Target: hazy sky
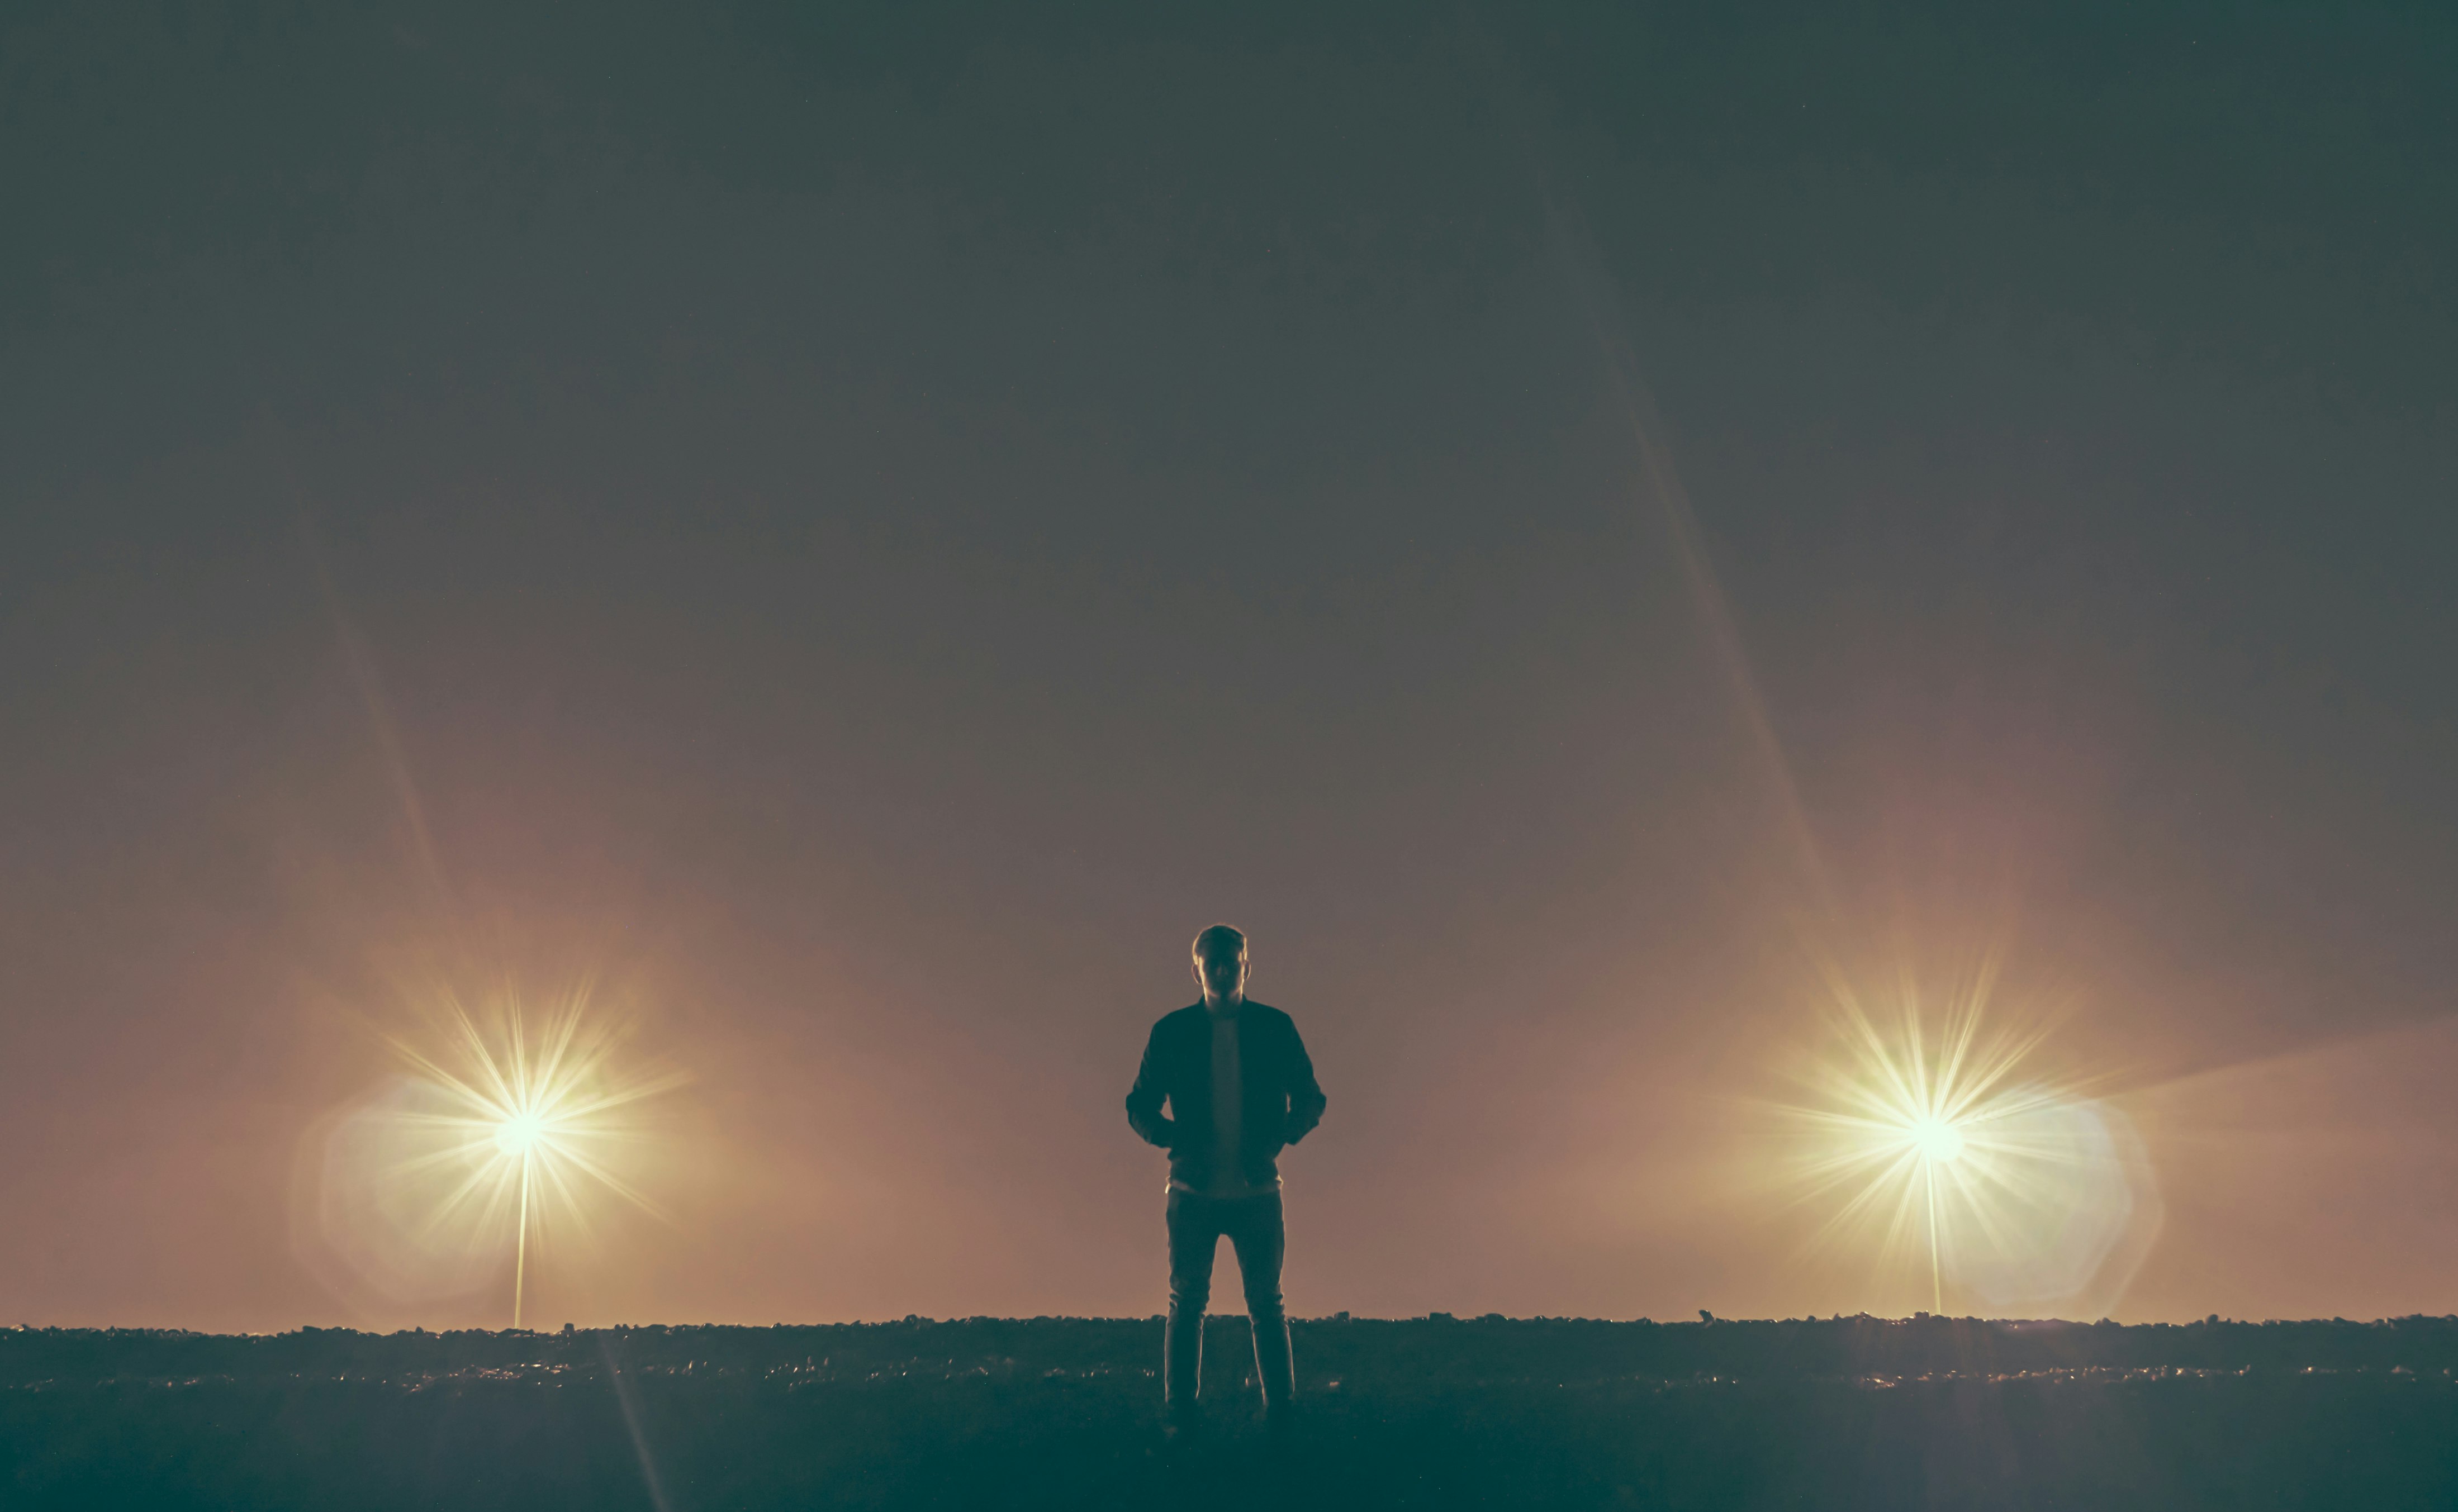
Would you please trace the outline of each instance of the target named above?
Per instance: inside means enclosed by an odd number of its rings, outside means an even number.
[[[2003,952],[2003,1020],[2054,1025],[2034,1064],[2098,1087],[2137,1128],[2160,1197],[2138,1264],[2070,1303],[2128,1317],[2458,1311],[2458,1028],[2451,1025],[2458,772],[2458,17],[2446,8],[2065,5],[2012,10],[1589,6],[1187,10],[907,7],[864,23],[788,8],[10,6],[0,49],[0,1321],[241,1328],[501,1321],[504,1293],[380,1306],[334,1283],[301,1218],[320,1129],[393,1067],[378,1037],[427,982],[596,983],[641,1016],[638,1054],[689,1067],[653,1183],[668,1208],[543,1260],[533,1319],[735,1321],[1160,1310],[1162,1168],[1119,1108],[1151,1020],[1192,998],[1186,942],[1216,919],[1251,934],[1257,996],[1296,1016],[1331,1103],[1287,1172],[1293,1312],[1777,1315],[1927,1306],[1926,1285],[1803,1242],[1817,1216],[1766,1190],[1754,1100],[1822,1034],[1821,951],[1879,999]],[[1618,373],[1653,395],[1649,437],[1687,489],[1698,556],[1648,476]]]

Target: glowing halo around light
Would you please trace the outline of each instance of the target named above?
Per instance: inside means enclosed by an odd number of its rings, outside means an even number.
[[[317,1214],[324,1243],[350,1266],[356,1280],[394,1302],[463,1295],[499,1281],[506,1259],[513,1272],[512,1327],[522,1327],[530,1253],[552,1231],[590,1238],[593,1208],[610,1199],[655,1214],[659,1210],[635,1180],[655,1130],[638,1120],[641,1104],[688,1081],[681,1072],[624,1066],[620,1025],[592,1014],[586,992],[576,992],[534,1016],[509,991],[490,1003],[482,1020],[448,990],[424,993],[433,1026],[426,1039],[385,1036],[405,1067],[337,1121],[323,1142]]]
[[[1812,1238],[1815,1246],[1874,1250],[1881,1270],[1906,1266],[1924,1272],[1932,1307],[1942,1312],[1950,1281],[1998,1304],[2057,1300],[2080,1294],[2132,1237],[2146,1240],[2156,1220],[2156,1198],[2125,1119],[2076,1085],[2025,1074],[2043,1035],[1990,1031],[1985,1025],[1994,965],[1983,968],[1929,1032],[1913,989],[1904,986],[1889,1025],[1882,1027],[1850,986],[1830,973],[1836,1042],[1799,1074],[1807,1101],[1777,1109],[1798,1137],[1786,1173],[1801,1201],[1833,1207]]]

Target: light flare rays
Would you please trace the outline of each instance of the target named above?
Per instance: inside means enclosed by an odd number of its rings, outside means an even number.
[[[338,1124],[326,1142],[320,1208],[324,1236],[364,1281],[395,1299],[458,1295],[499,1283],[505,1260],[512,1270],[512,1327],[523,1326],[531,1262],[551,1234],[594,1239],[594,1216],[614,1204],[665,1216],[638,1179],[657,1136],[645,1106],[689,1080],[679,1069],[626,1065],[624,1024],[591,1010],[585,989],[532,1012],[510,990],[493,996],[478,1013],[448,989],[420,993],[428,1033],[383,1036],[404,1069]]]
[[[2080,1084],[2047,1078],[2034,1059],[2047,1030],[2015,1031],[1988,1023],[1996,971],[1992,957],[1933,1021],[1924,1017],[1920,993],[1907,979],[1898,986],[1890,1013],[1873,1013],[1841,973],[1829,972],[1831,1045],[1797,1073],[1803,1101],[1774,1109],[1793,1137],[1785,1175],[1799,1202],[1828,1210],[1810,1236],[1814,1250],[1865,1250],[1881,1271],[1921,1273],[1933,1309],[1943,1312],[1950,1285],[1995,1304],[2059,1299],[2082,1293],[2135,1227],[2139,1161],[2124,1119]]]

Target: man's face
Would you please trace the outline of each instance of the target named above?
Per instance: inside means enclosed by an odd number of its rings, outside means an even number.
[[[1208,999],[1234,1000],[1241,997],[1247,975],[1247,963],[1243,950],[1216,950],[1208,955],[1198,954],[1194,961],[1195,973]]]

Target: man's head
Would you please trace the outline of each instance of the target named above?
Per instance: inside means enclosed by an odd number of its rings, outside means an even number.
[[[1193,971],[1203,991],[1207,1006],[1217,1008],[1233,1006],[1242,1001],[1248,967],[1245,936],[1234,927],[1217,923],[1200,932],[1193,943]]]

